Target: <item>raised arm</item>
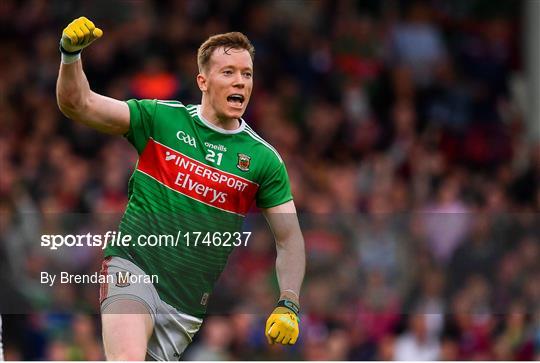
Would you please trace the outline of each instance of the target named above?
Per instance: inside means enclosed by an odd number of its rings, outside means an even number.
[[[275,237],[277,253],[276,269],[280,291],[280,297],[278,305],[267,321],[265,333],[270,343],[292,344],[296,342],[299,333],[298,322],[300,288],[304,277],[305,269],[305,256],[304,243],[293,200],[278,206],[263,210],[265,216]]]
[[[93,22],[82,16],[70,23],[63,31],[60,46],[62,57],[56,89],[57,102],[61,111],[66,117],[108,134],[121,135],[128,131],[130,115],[128,105],[124,102],[95,93],[90,88],[89,83],[83,70],[80,55],[81,50],[102,36],[103,32],[94,26]]]

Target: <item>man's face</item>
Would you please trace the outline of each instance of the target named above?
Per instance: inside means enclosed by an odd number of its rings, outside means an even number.
[[[212,54],[208,66],[197,78],[199,86],[211,106],[216,117],[221,120],[239,119],[244,113],[250,98],[253,86],[253,65],[251,57],[248,51],[243,49],[226,49],[222,47],[216,49]]]

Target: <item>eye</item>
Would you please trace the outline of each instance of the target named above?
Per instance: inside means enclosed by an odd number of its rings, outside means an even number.
[[[232,70],[225,70],[224,69],[223,74],[227,75],[231,75],[233,74]]]
[[[253,77],[252,76],[252,73],[250,72],[245,72],[243,73],[244,77],[249,78]]]

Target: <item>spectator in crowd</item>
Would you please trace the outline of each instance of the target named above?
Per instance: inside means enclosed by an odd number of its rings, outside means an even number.
[[[412,314],[409,319],[409,329],[404,333],[398,337],[395,343],[395,350],[393,359],[401,361],[416,360],[434,361],[438,359],[440,354],[440,345],[437,337],[428,332],[426,319],[427,315],[421,314]]]

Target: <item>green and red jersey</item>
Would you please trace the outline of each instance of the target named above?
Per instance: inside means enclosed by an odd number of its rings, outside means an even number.
[[[244,120],[240,120],[240,127],[234,131],[221,129],[202,118],[199,105],[184,105],[177,101],[141,100],[129,100],[130,118],[130,127],[126,137],[136,149],[139,155],[137,166],[129,182],[129,201],[119,228],[122,233],[131,235],[134,242],[141,236],[184,235],[191,232],[211,233],[236,232],[241,230],[243,219],[255,200],[258,208],[270,208],[292,200],[289,182],[285,166],[277,151],[250,128]],[[145,246],[135,243],[128,247],[114,245],[106,247],[105,256],[118,256],[132,261],[149,275],[157,275],[159,279],[156,289],[163,300],[184,313],[202,317],[206,309],[207,300],[216,281],[224,268],[233,246],[217,246],[205,244],[193,245],[182,239],[176,246]]]

